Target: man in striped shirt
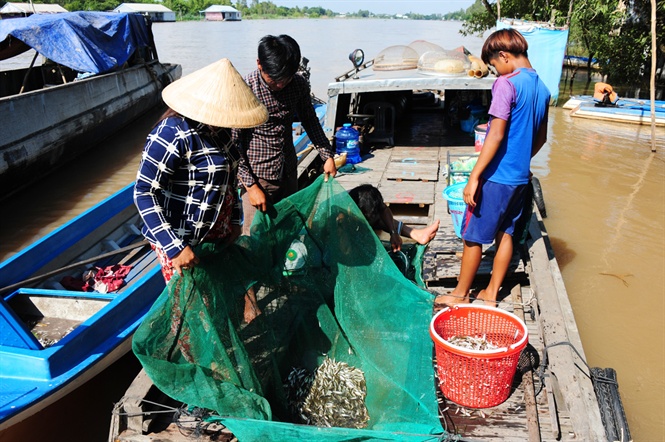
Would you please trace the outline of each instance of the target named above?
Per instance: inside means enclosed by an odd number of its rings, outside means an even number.
[[[244,221],[243,234],[249,235],[249,230],[256,210],[265,211],[269,203],[274,204],[297,191],[297,156],[293,145],[292,124],[297,115],[309,137],[324,161],[324,173],[335,176],[334,152],[330,142],[325,135],[312,105],[309,84],[304,77],[296,73],[300,64],[301,55],[298,43],[288,35],[273,36],[269,34],[260,40],[258,50],[257,69],[244,78],[258,99],[268,108],[269,120],[259,127],[235,131],[240,141],[242,157],[240,161],[238,173],[240,179]]]
[[[243,234],[249,235],[252,222],[257,209],[265,213],[269,204],[274,204],[298,190],[297,175],[297,157],[293,143],[292,124],[297,116],[323,161],[326,176],[336,174],[333,149],[320,124],[311,101],[309,84],[305,78],[297,73],[302,55],[298,43],[288,35],[268,35],[259,40],[257,69],[245,77],[245,81],[268,110],[269,120],[256,128],[237,130],[233,134],[239,139],[241,154],[238,170],[243,210]],[[253,305],[246,303],[245,319],[248,323],[260,312],[255,302],[253,291],[249,290],[248,296]]]

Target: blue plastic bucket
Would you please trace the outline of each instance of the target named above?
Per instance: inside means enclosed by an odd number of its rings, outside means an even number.
[[[461,229],[467,206],[463,199],[463,192],[467,182],[463,182],[448,186],[443,191],[443,196],[448,202],[449,213],[450,212],[455,233],[461,239]]]

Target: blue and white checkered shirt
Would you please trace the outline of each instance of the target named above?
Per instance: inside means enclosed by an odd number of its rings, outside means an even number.
[[[178,116],[163,119],[148,136],[137,175],[134,191],[134,201],[144,222],[143,233],[147,240],[165,251],[169,258],[173,258],[188,245],[195,246],[202,241],[219,215],[228,185],[235,186],[235,162],[233,158],[238,156],[228,136],[225,143],[222,137],[216,135],[209,127]],[[240,224],[240,206],[234,208],[232,224]]]

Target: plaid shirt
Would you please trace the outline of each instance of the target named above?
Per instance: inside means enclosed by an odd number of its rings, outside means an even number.
[[[143,233],[149,242],[164,250],[169,258],[173,258],[188,245],[194,246],[201,242],[217,219],[228,187],[234,185],[234,163],[231,140],[227,145],[219,146],[220,138],[215,135],[209,127],[177,116],[163,119],[148,136],[137,175],[134,191],[134,201],[144,222]],[[232,223],[240,225],[240,207],[237,203],[233,211]]]
[[[239,138],[242,153],[238,170],[238,174],[242,185],[249,187],[256,183],[256,177],[272,181],[279,180],[297,169],[297,157],[293,143],[292,125],[297,114],[311,141],[317,148],[321,157],[324,161],[334,156],[334,151],[322,128],[311,103],[309,86],[305,78],[297,74],[283,90],[275,92],[270,90],[257,69],[244,78],[246,82],[261,102],[268,108],[269,120],[262,125],[251,129],[234,130],[234,136]]]

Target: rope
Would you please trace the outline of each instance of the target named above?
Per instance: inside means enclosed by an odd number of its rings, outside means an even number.
[[[638,192],[642,189],[648,172],[655,156],[650,154],[646,163],[642,168],[642,171],[638,178],[637,182],[633,185],[633,189],[619,215],[618,220],[613,230],[613,233],[610,237],[609,242],[603,251],[602,260],[606,267],[610,267],[607,258],[609,251],[615,247],[621,236],[624,225],[628,222],[626,218],[626,214],[628,210],[632,205],[633,201],[636,197]]]
[[[565,345],[569,346],[571,348],[586,367],[589,373],[588,375],[581,370],[580,371],[586,375],[591,379],[596,379],[603,380],[607,383],[617,383],[610,379],[602,377],[596,377],[591,375],[591,369],[588,364],[584,359],[579,352],[570,342],[566,341],[561,342],[553,343],[546,346],[543,350],[543,359],[536,373],[541,382],[540,383],[540,389],[536,392],[536,396],[541,393],[544,385],[545,373],[545,369],[548,364],[548,351],[550,348]]]
[[[114,408],[112,412],[113,415],[134,417],[134,416],[147,415],[167,413],[178,413],[179,409],[155,402],[143,398],[139,398],[141,403],[148,404],[163,408],[165,410],[157,410],[133,413],[121,412],[117,409]],[[127,397],[122,400],[131,399]]]

